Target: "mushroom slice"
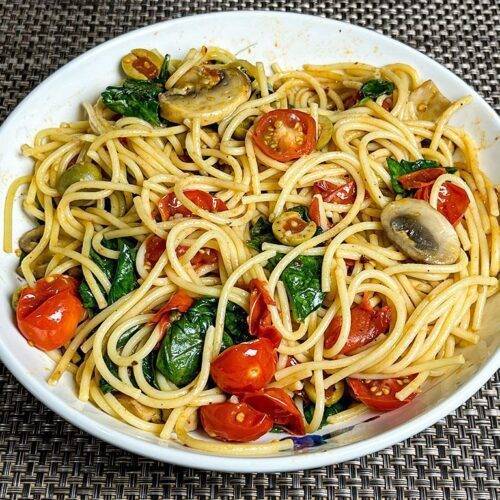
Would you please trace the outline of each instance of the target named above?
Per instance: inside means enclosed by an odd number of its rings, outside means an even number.
[[[25,254],[29,254],[38,244],[44,232],[45,227],[44,225],[40,225],[26,232],[20,237],[19,242],[19,247]]]
[[[409,94],[409,101],[414,103],[416,113],[418,118],[422,120],[431,121],[437,120],[447,108],[451,105],[451,101],[446,98],[439,90],[432,80],[427,80]]]
[[[407,256],[416,261],[431,264],[454,264],[459,257],[460,245],[458,237],[453,227],[443,215],[435,209],[426,201],[406,198],[392,202],[386,205],[381,214],[381,222],[389,239],[401,249]]]
[[[159,96],[160,107],[162,117],[174,123],[182,123],[186,119],[200,118],[202,126],[216,123],[229,115],[240,105],[250,99],[251,89],[249,79],[243,72],[236,68],[213,65],[195,66],[182,76],[174,87]]]

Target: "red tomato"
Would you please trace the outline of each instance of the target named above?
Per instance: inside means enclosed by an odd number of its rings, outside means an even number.
[[[275,350],[271,341],[266,338],[261,338],[248,342],[244,342],[230,347],[223,351],[212,363],[210,373],[216,385],[225,392],[236,394],[258,391],[267,385],[273,377],[276,371],[277,356]]]
[[[469,203],[469,199],[466,191],[450,182],[444,182],[439,188],[437,207],[438,211],[443,214],[452,225],[458,224],[467,210]],[[428,185],[417,190],[413,198],[429,201],[432,188],[432,185]]]
[[[362,99],[362,96],[360,92],[356,90],[353,90],[348,96],[344,98],[343,102],[344,106],[345,109],[349,109],[354,106],[358,103],[358,101]]]
[[[247,442],[255,440],[262,436],[272,429],[273,423],[270,417],[264,413],[257,411],[245,403],[238,403],[224,402],[202,406],[199,411],[201,423],[206,433],[210,436],[217,439],[225,441]]]
[[[48,351],[62,346],[74,336],[78,325],[85,315],[85,310],[77,294],[78,283],[73,277],[62,275],[56,275],[38,280],[33,286],[25,288],[21,291],[16,313],[18,327],[25,338],[39,349]]]
[[[402,401],[398,400],[394,395],[406,386],[414,376],[402,379],[392,378],[377,380],[364,380],[349,378],[347,380],[350,391],[353,397],[369,407],[379,411],[389,411],[400,407],[408,403],[415,397],[414,393]]]
[[[442,175],[447,171],[441,167],[437,167],[435,168],[422,169],[399,177],[398,178],[399,183],[406,189],[416,189],[430,185],[441,175]]]
[[[392,96],[387,96],[382,103],[382,107],[387,111],[391,111],[393,107],[393,100]]]
[[[281,388],[268,388],[261,391],[249,394],[245,394],[241,400],[246,403],[256,410],[264,413],[270,417],[276,425],[278,425],[292,434],[301,435],[305,434],[305,425],[303,417],[295,405],[291,397]]]
[[[220,212],[228,209],[224,201],[206,192],[198,190],[189,190],[184,192],[184,195],[191,201],[199,207],[210,212]],[[174,192],[170,192],[161,199],[157,205],[163,220],[167,220],[174,215],[179,214],[185,217],[190,217],[193,213],[181,204]]]
[[[195,270],[204,265],[214,264],[218,263],[218,253],[216,250],[209,248],[201,248],[190,261],[193,266]],[[176,249],[176,253],[177,257],[180,257],[186,253],[189,248],[188,246],[180,245]]]
[[[319,208],[319,201],[317,197],[313,197],[311,204],[308,211],[310,219],[319,227],[321,227],[321,229],[325,231],[329,229],[328,221],[326,224],[322,224],[321,221],[320,213]]]
[[[369,343],[378,337],[381,333],[385,333],[390,325],[391,317],[391,312],[390,307],[386,306],[369,310],[363,305],[359,305],[351,308],[351,325],[349,335],[345,345],[340,352],[340,354],[348,354],[357,349]],[[326,349],[331,348],[337,340],[341,330],[342,322],[341,316],[335,316],[325,332],[325,339],[324,344]]]
[[[272,342],[273,346],[277,348],[281,341],[281,335],[277,328],[272,325],[271,314],[268,308],[269,305],[275,305],[274,301],[267,290],[265,281],[254,279],[250,281],[250,312],[247,320],[249,327],[250,334],[260,338],[267,338]]]
[[[349,181],[344,184],[339,186],[325,180],[321,180],[313,184],[313,189],[315,194],[320,194],[323,200],[328,203],[347,204],[352,204],[356,197],[356,184],[354,180]]]
[[[310,153],[314,149],[316,142],[316,125],[314,120],[309,114],[293,109],[276,109],[265,114],[259,119],[255,127],[253,135],[253,139],[258,148],[266,155],[278,161],[284,162],[299,158]]]
[[[152,235],[147,238],[146,242],[145,259],[145,263],[151,266],[154,266],[161,256],[165,250],[166,246],[166,241],[162,238],[156,235]]]

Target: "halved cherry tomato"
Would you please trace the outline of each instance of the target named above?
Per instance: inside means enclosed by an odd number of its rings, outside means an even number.
[[[378,337],[381,333],[385,333],[390,326],[391,316],[391,309],[387,306],[374,308],[369,311],[363,304],[355,306],[351,310],[351,325],[348,338],[340,353],[347,354],[369,343]],[[325,332],[325,339],[324,344],[326,349],[331,348],[337,340],[341,330],[342,322],[341,316],[335,316]]]
[[[199,190],[190,190],[184,191],[184,195],[191,201],[199,207],[210,212],[220,212],[228,209],[224,201],[218,198],[213,196],[209,193]],[[174,192],[170,192],[159,200],[158,207],[163,220],[167,220],[178,213],[184,217],[190,217],[193,213],[180,203]]]
[[[317,197],[313,197],[311,204],[308,211],[309,217],[314,223],[324,231],[328,230],[329,226],[328,222],[322,223],[320,214],[319,205],[319,201]]]
[[[447,171],[441,167],[437,167],[435,168],[430,168],[418,170],[414,172],[398,177],[399,183],[406,189],[416,189],[424,187],[432,184],[439,176],[444,174]]]
[[[444,182],[440,187],[438,195],[437,207],[438,211],[444,215],[450,223],[454,226],[459,223],[468,208],[469,200],[467,193],[461,188],[450,182]],[[432,185],[428,185],[419,189],[414,193],[414,198],[429,201],[432,188]]]
[[[398,400],[394,395],[404,388],[414,377],[408,377],[403,379],[399,378],[392,378],[377,380],[365,380],[349,378],[347,380],[350,391],[353,397],[363,403],[367,406],[376,410],[383,411],[389,411],[403,406],[408,403],[415,397],[415,392],[402,401]]]
[[[257,391],[263,388],[270,382],[276,371],[277,356],[275,350],[271,341],[266,338],[262,338],[248,342],[244,342],[230,347],[223,351],[212,363],[210,373],[217,386],[225,392],[235,394],[239,394]]]
[[[201,423],[206,433],[210,436],[217,439],[225,441],[246,442],[252,441],[257,439],[270,431],[273,425],[272,419],[266,414],[256,410],[245,403],[238,403],[224,402],[202,406],[199,411]]]
[[[347,204],[352,204],[356,197],[356,184],[354,180],[349,181],[342,185],[337,185],[325,180],[321,180],[314,183],[313,189],[315,194],[320,194],[323,200],[328,203]]]
[[[253,139],[258,148],[268,156],[278,161],[284,162],[299,158],[310,153],[315,148],[316,140],[316,125],[314,120],[309,114],[293,109],[276,109],[265,114],[258,120],[253,133]]]
[[[31,343],[40,349],[49,351],[62,346],[74,336],[79,322],[84,318],[85,310],[77,293],[78,282],[74,278],[64,275],[55,275],[38,280],[33,286],[29,286],[21,290],[16,313],[18,327],[25,338]]]
[[[273,421],[277,425],[283,428],[292,434],[301,435],[305,434],[305,425],[303,417],[295,405],[291,397],[281,388],[268,388],[261,391],[244,395],[241,400],[249,405],[253,408],[268,415]]]
[[[247,319],[250,334],[257,337],[269,339],[276,348],[279,346],[282,337],[277,328],[273,326],[270,312],[268,308],[269,305],[275,305],[274,301],[267,290],[265,281],[254,279],[250,283],[250,311]]]
[[[382,103],[382,107],[387,111],[391,111],[393,107],[393,100],[392,96],[387,96]]]
[[[151,235],[146,240],[145,263],[151,266],[154,266],[166,248],[166,241],[162,238],[156,235]],[[216,250],[209,248],[203,248],[197,252],[191,260],[191,263],[195,270],[204,265],[213,264],[218,263],[218,253]],[[176,255],[179,257],[185,254],[189,247],[180,244],[176,249]]]
[[[180,289],[172,295],[168,301],[157,311],[151,320],[151,323],[159,323],[161,335],[160,340],[169,327],[171,322],[171,312],[175,310],[184,313],[192,306],[193,300],[184,290]]]
[[[166,246],[166,240],[158,236],[153,234],[147,238],[146,242],[145,259],[145,263],[151,266],[154,266],[161,256],[165,250]]]

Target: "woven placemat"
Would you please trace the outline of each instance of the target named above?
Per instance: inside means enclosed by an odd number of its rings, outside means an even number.
[[[0,363],[0,498],[135,498],[249,498],[303,499],[322,498],[375,498],[484,499],[497,498],[499,491],[499,411],[500,379],[498,375],[457,411],[416,436],[383,451],[335,466],[294,473],[274,474],[226,474],[182,468],[138,457],[94,438],[69,424],[46,408],[26,391]],[[139,27],[163,20],[198,13],[226,10],[259,9],[295,11],[344,20],[379,31],[426,53],[453,71],[479,91],[496,110],[500,108],[499,70],[500,66],[499,5],[497,0],[474,0],[320,1],[158,1],[13,1],[2,0],[0,7],[0,120],[4,119],[20,100],[53,71],[76,56],[106,40]]]

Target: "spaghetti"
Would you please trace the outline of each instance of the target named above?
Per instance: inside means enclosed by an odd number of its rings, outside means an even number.
[[[6,199],[4,249],[12,252],[12,206],[19,187],[28,185],[22,207],[39,225],[20,239],[22,258],[19,269],[28,285],[16,294],[18,327],[33,344],[47,351],[56,364],[48,382],[55,385],[66,371],[75,376],[79,398],[136,427],[201,450],[219,454],[263,455],[294,447],[291,438],[249,444],[274,426],[293,435],[316,431],[323,425],[365,414],[367,406],[381,411],[396,408],[412,400],[430,378],[445,375],[465,362],[460,349],[477,342],[485,303],[496,291],[499,265],[498,197],[490,181],[480,169],[475,144],[463,130],[447,123],[454,112],[471,99],[448,102],[429,80],[421,84],[414,68],[402,63],[379,68],[360,63],[339,63],[285,71],[275,63],[269,76],[260,62],[254,65],[218,48],[201,48],[176,61],[152,51],[136,48],[121,61],[128,78],[121,87],[108,87],[95,105],[84,104],[87,119],[40,131],[23,153],[34,160],[34,172],[13,182]],[[60,313],[59,325],[50,324],[51,306]],[[202,427],[214,440],[192,432]]]

